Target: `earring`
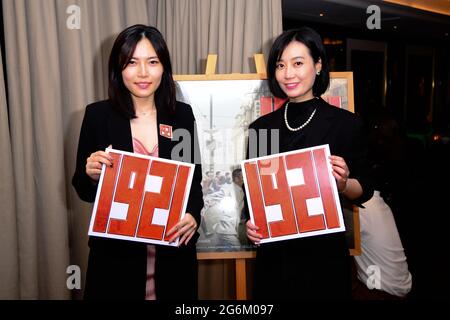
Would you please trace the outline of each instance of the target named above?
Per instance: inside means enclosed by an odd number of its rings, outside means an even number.
[[[320,75],[320,71],[318,71],[317,70],[316,75]]]

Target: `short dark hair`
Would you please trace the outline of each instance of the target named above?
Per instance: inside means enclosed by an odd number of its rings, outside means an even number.
[[[290,30],[284,32],[276,38],[271,48],[268,60],[267,69],[268,81],[270,90],[275,97],[282,98],[286,98],[286,95],[277,82],[275,75],[277,63],[281,57],[286,47],[293,41],[298,41],[305,45],[309,50],[310,54],[316,64],[320,58],[322,66],[320,74],[316,76],[313,88],[313,92],[314,96],[318,97],[326,91],[329,85],[329,67],[324,46],[320,35],[312,29],[307,27],[302,27],[302,28]]]
[[[241,173],[242,175],[242,170],[239,168],[235,169],[232,172],[232,178],[233,180],[239,176]]]
[[[125,29],[117,36],[110,54],[109,61],[108,74],[109,82],[108,95],[113,107],[127,118],[132,119],[136,117],[135,112],[130,93],[123,82],[122,73],[130,61],[138,43],[144,38],[148,39],[155,50],[159,60],[163,67],[163,73],[160,85],[155,93],[155,103],[157,110],[166,109],[171,115],[175,109],[176,97],[175,84],[172,75],[172,69],[169,51],[166,43],[161,33],[154,27],[140,24],[136,24]]]

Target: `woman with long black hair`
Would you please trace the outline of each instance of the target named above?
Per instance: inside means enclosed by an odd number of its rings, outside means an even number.
[[[267,71],[270,90],[274,96],[287,100],[281,108],[258,119],[250,125],[250,130],[279,130],[279,150],[274,150],[269,141],[259,141],[271,134],[256,134],[259,140],[248,142],[256,144],[248,148],[258,150],[256,155],[247,155],[252,157],[284,152],[326,144],[330,146],[332,171],[342,201],[350,201],[356,204],[363,203],[372,197],[373,191],[368,174],[366,159],[367,148],[363,132],[363,123],[358,117],[350,112],[330,105],[320,97],[329,86],[329,70],[324,47],[321,38],[314,30],[305,27],[295,30],[289,30],[280,35],[273,43],[268,60]],[[264,244],[260,245],[257,250],[254,293],[256,298],[269,299],[351,299],[351,262],[344,232],[301,238]],[[249,221],[247,223],[247,236],[253,242],[258,244],[262,236],[258,232],[258,228]],[[259,150],[258,146],[268,146],[266,153],[266,148]]]
[[[115,149],[171,159],[172,149],[178,143],[160,132],[161,126],[186,130],[191,134],[190,162],[194,164],[195,155],[199,152],[198,143],[195,139],[195,119],[190,105],[176,101],[176,96],[169,51],[161,33],[154,27],[142,25],[134,25],[122,31],[115,40],[109,59],[109,99],[87,105],[82,125],[78,148],[76,168],[72,183],[81,199],[90,202],[94,202],[102,165],[113,165],[112,160],[104,150],[110,145]],[[90,237],[89,242],[90,249],[85,291],[85,299],[198,299],[196,244],[198,236],[197,229],[200,224],[200,213],[203,203],[201,184],[201,165],[197,162],[195,170],[185,216],[177,225],[168,232],[173,240],[179,237],[179,247],[157,246],[128,241],[95,237]]]

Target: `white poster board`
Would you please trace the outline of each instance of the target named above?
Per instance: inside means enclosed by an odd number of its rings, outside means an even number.
[[[186,163],[112,149],[105,149],[113,159],[113,167],[103,165],[89,228],[89,235],[102,237],[173,246],[178,246],[178,238],[174,243],[169,243],[169,238],[165,234],[183,218],[186,208],[194,171],[194,164]]]
[[[249,205],[249,210],[252,223],[259,228],[258,232],[263,236],[260,243],[272,242],[297,238],[322,235],[332,233],[345,231],[345,226],[335,179],[332,174],[332,169],[329,160],[330,153],[328,145],[308,148],[251,159],[242,162],[246,193]]]

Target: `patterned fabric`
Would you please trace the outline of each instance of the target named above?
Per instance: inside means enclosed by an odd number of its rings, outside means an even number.
[[[146,295],[145,300],[156,300],[155,283],[155,267],[156,249],[154,245],[147,245],[147,268],[146,291]],[[137,139],[133,137],[133,145],[134,153],[137,153],[155,157],[158,157],[158,143],[153,147],[152,151],[149,152],[141,142]]]
[[[146,148],[138,139],[134,138],[133,139],[133,145],[134,153],[137,153],[150,156],[157,157],[158,157],[158,144],[157,144],[153,147],[152,151],[148,151]]]

